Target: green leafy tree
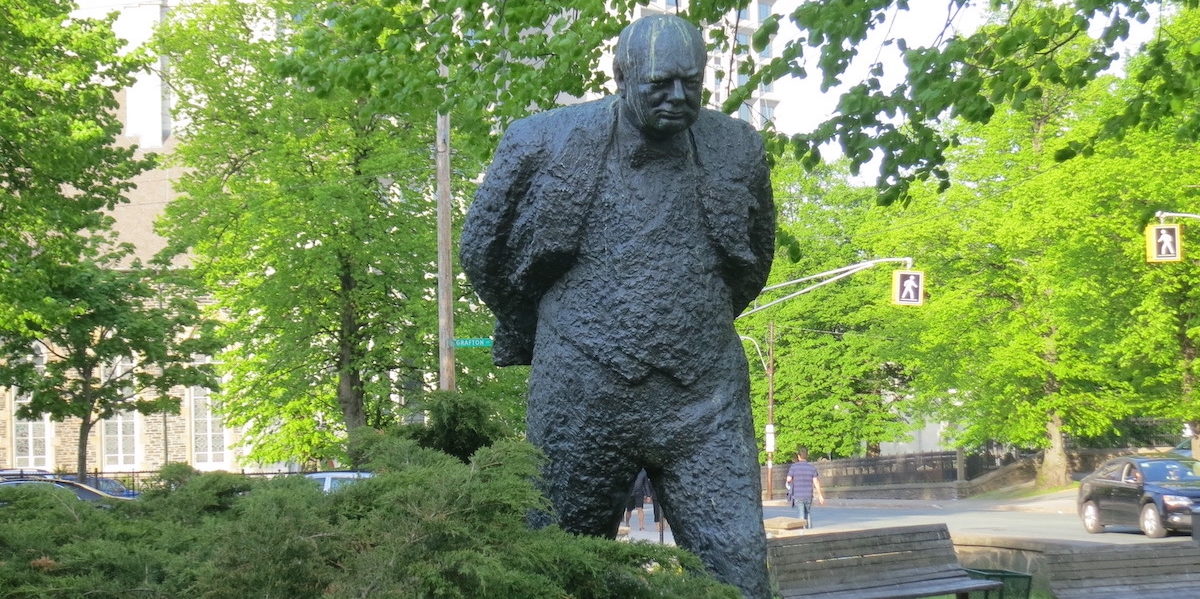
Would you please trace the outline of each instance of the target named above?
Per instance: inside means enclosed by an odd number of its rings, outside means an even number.
[[[784,457],[801,444],[818,453],[839,457],[878,453],[880,442],[901,440],[910,427],[903,398],[908,376],[901,357],[891,353],[880,326],[897,308],[888,305],[888,267],[864,271],[757,312],[739,321],[739,330],[759,343],[763,351],[768,353],[771,322],[775,329],[774,415],[777,426],[777,445]],[[781,161],[772,172],[780,216],[778,236],[781,244],[768,286],[850,266],[876,257],[856,241],[856,232],[874,203],[872,189],[846,183],[844,170],[828,169],[806,176],[797,161]],[[755,417],[765,417],[766,380],[754,375]],[[757,301],[760,305],[798,291],[816,280],[766,293]],[[761,365],[752,352],[751,371],[761,372]]]
[[[69,315],[50,323],[34,318],[0,324],[0,385],[15,387],[26,400],[18,407],[17,416],[25,419],[49,415],[53,420],[76,419],[79,424],[76,471],[81,481],[87,473],[87,449],[90,432],[98,422],[124,412],[158,413],[177,410],[179,400],[169,393],[176,386],[216,387],[210,367],[196,363],[196,356],[212,355],[216,348],[210,322],[201,317],[194,296],[196,290],[185,285],[177,274],[155,275],[137,265],[119,268],[116,261],[124,256],[120,252],[98,257],[96,264],[86,260],[47,269],[43,300]]]
[[[1197,349],[1200,339],[1198,294],[1200,290],[1200,275],[1196,261],[1185,254],[1183,263],[1145,264],[1141,232],[1140,228],[1129,232],[1131,239],[1124,245],[1126,262],[1135,265],[1126,284],[1135,299],[1130,333],[1123,338],[1119,348],[1120,363],[1131,375],[1141,394],[1152,402],[1150,413],[1188,423],[1193,431],[1200,431],[1200,392],[1197,388],[1197,377],[1200,372]],[[1129,135],[1115,151],[1103,154],[1106,177],[1098,180],[1115,194],[1122,194],[1134,225],[1143,226],[1152,222],[1155,211],[1193,213],[1200,211],[1200,198],[1190,184],[1197,169],[1196,144],[1185,137],[1168,135],[1188,117],[1182,116],[1154,131]],[[1164,26],[1175,37],[1200,34],[1200,11],[1184,11]],[[1134,61],[1163,60],[1171,64],[1188,59],[1188,54],[1177,49],[1173,54],[1158,55],[1150,52]],[[1121,90],[1124,97],[1135,96],[1148,84],[1137,77],[1125,84],[1133,91]],[[1184,220],[1184,246],[1190,248],[1196,237],[1189,233],[1191,220]],[[1192,437],[1193,455],[1200,455],[1200,434]],[[1157,81],[1156,85],[1176,85],[1182,82]]]
[[[71,18],[72,2],[4,0],[0,2],[0,142],[0,322],[51,322],[57,315],[47,313],[41,289],[47,283],[51,266],[74,261],[105,234],[112,221],[105,211],[125,201],[123,194],[133,185],[128,180],[151,166],[151,160],[134,158],[135,149],[115,144],[122,127],[117,117],[117,91],[133,82],[134,74],[146,65],[144,53],[119,53],[122,43],[111,30],[112,18],[101,20]]]
[[[948,117],[985,124],[1005,105],[1021,109],[1028,102],[1037,102],[1052,88],[1082,90],[1115,63],[1132,27],[1150,22],[1152,10],[1195,9],[1195,0],[1161,4],[1132,0],[1078,0],[1066,3],[1046,2],[992,1],[990,25],[968,34],[955,34],[955,22],[963,12],[982,9],[983,2],[947,0],[944,31],[931,46],[916,46],[913,41],[889,33],[895,12],[909,10],[907,0],[858,0],[850,2],[802,2],[788,17],[801,28],[801,36],[787,42],[780,56],[758,70],[764,80],[787,74],[804,77],[813,66],[801,59],[807,46],[816,50],[823,91],[842,83],[863,47],[876,47],[862,43],[875,31],[885,31],[884,45],[895,45],[906,67],[903,81],[888,90],[884,85],[885,65],[877,58],[867,64],[867,76],[842,93],[836,113],[808,133],[776,140],[777,149],[788,145],[811,166],[819,162],[821,144],[838,142],[854,170],[874,159],[880,160],[880,203],[907,200],[912,182],[934,178],[942,191],[948,187],[947,151],[959,141],[940,126]],[[1155,22],[1156,34],[1144,49],[1149,59],[1137,64],[1130,74],[1139,84],[1126,105],[1086,136],[1054,143],[1057,160],[1093,153],[1097,142],[1118,137],[1133,129],[1150,129],[1177,115],[1170,127],[1182,138],[1195,140],[1200,130],[1200,115],[1194,109],[1200,85],[1200,47],[1193,43],[1194,37],[1178,34],[1168,19]]]
[[[437,101],[400,98],[385,103],[361,83],[368,78],[348,56],[368,54],[375,42],[356,25],[378,6],[360,5],[349,16],[329,12],[352,7],[301,0],[254,3],[223,1],[181,7],[158,32],[156,48],[168,58],[167,80],[177,95],[183,129],[175,159],[192,169],[177,186],[183,195],[169,206],[163,228],[177,251],[188,250],[216,300],[228,349],[221,358],[228,378],[219,400],[230,423],[246,427],[252,457],[262,460],[344,458],[342,442],[349,428],[391,426],[413,410],[402,406],[422,400],[432,373],[436,373],[435,238],[432,152]],[[458,385],[478,397],[487,396],[509,417],[518,410],[523,371],[496,373],[485,352],[463,351]],[[464,296],[458,300],[458,330],[486,337],[492,318]],[[433,64],[387,59],[378,69],[408,68],[416,86]],[[455,180],[464,181],[480,167],[464,152],[455,156]],[[341,64],[351,71],[321,75],[314,85],[307,78],[329,64]],[[403,3],[394,7],[399,15],[417,10]]]
[[[1104,81],[1083,92],[1061,89],[1023,107],[998,114],[986,127],[959,130],[976,141],[960,154],[957,173],[966,184],[888,221],[874,235],[893,234],[881,247],[907,245],[938,278],[933,298],[908,330],[917,334],[906,338],[917,374],[914,387],[926,411],[958,425],[957,441],[973,447],[990,440],[1046,449],[1038,480],[1047,487],[1069,483],[1065,451],[1066,437],[1086,438],[1113,430],[1114,422],[1135,413],[1154,412],[1136,394],[1137,383],[1117,360],[1117,348],[1133,328],[1128,316],[1136,301],[1130,281],[1137,263],[1129,260],[1129,247],[1140,246],[1140,227],[1144,220],[1140,186],[1119,173],[1122,154],[1140,151],[1136,145],[1103,144],[1095,155],[1066,163],[1055,163],[1053,146],[1089,136],[1120,103]]]

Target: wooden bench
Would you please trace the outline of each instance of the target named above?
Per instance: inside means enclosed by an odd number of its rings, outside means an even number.
[[[1139,599],[1176,599],[1200,597],[1200,546],[1190,542],[1159,542],[1133,545],[1106,546],[1045,554],[1044,571],[1052,593],[1058,599],[1106,597],[1131,597]]]
[[[784,599],[801,598],[837,599],[909,599],[952,594],[961,599],[968,597],[970,592],[999,589],[1003,582],[973,578],[959,565],[946,524],[935,524],[877,529],[813,533],[768,539],[768,566],[779,593]]]

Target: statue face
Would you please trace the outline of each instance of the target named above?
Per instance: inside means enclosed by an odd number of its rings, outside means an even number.
[[[617,85],[622,99],[623,111],[646,137],[661,139],[685,130],[697,120],[700,110],[704,68],[706,59],[698,39],[688,31],[673,27],[649,27],[635,33],[630,43],[626,72],[617,71]]]

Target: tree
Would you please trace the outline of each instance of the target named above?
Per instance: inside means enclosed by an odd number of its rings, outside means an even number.
[[[55,316],[46,314],[41,290],[53,266],[74,261],[104,235],[112,219],[104,212],[122,202],[131,177],[151,167],[152,159],[134,159],[135,148],[116,145],[121,126],[117,114],[119,89],[133,83],[133,75],[147,64],[144,53],[117,54],[122,42],[112,32],[111,20],[76,19],[68,16],[74,5],[64,1],[1,0],[0,5],[0,63],[0,183],[0,322],[50,323]]]
[[[176,251],[188,250],[216,301],[227,346],[222,367],[229,377],[218,400],[229,422],[247,427],[252,457],[266,461],[342,458],[340,442],[349,429],[392,425],[405,414],[401,404],[421,398],[431,372],[436,372],[436,311],[432,276],[435,260],[432,150],[435,103],[384,103],[356,86],[358,78],[340,74],[311,87],[291,69],[302,60],[311,68],[371,42],[341,27],[353,18],[326,19],[321,2],[285,1],[258,3],[223,1],[182,6],[158,32],[156,48],[168,58],[167,80],[177,95],[180,120],[186,123],[175,158],[192,169],[177,186],[183,195],[168,207],[164,228]],[[312,28],[324,30],[328,24],[332,47],[312,51]],[[483,312],[464,311],[464,328],[482,328],[489,319]],[[475,378],[463,377],[463,387],[479,386],[491,373],[480,365]],[[458,158],[457,167],[472,173],[478,164]]]
[[[839,143],[854,172],[874,159],[880,160],[880,203],[907,201],[910,184],[933,178],[943,191],[949,183],[946,151],[959,143],[940,126],[949,117],[985,124],[1000,107],[1038,100],[1050,85],[1080,90],[1115,64],[1132,27],[1149,23],[1154,9],[1195,8],[1196,0],[1159,5],[1137,0],[1080,0],[1067,4],[1044,2],[946,0],[944,31],[930,47],[890,33],[895,13],[909,10],[908,0],[855,0],[843,2],[802,2],[789,15],[773,14],[754,34],[750,45],[761,50],[777,33],[784,18],[796,23],[802,34],[785,42],[776,58],[759,65],[748,54],[730,68],[747,76],[747,83],[730,95],[723,108],[733,113],[754,88],[788,76],[804,78],[819,70],[823,92],[846,82],[836,112],[809,132],[791,136],[773,135],[770,147],[780,154],[790,149],[810,167],[820,163],[822,145]],[[385,3],[329,4],[304,35],[304,45],[290,69],[320,91],[347,85],[366,92],[378,106],[435,104],[465,118],[469,131],[486,135],[529,111],[551,107],[561,93],[574,95],[597,90],[605,79],[596,71],[580,71],[579,65],[596,65],[600,50],[616,35],[636,1],[602,3],[586,0],[552,3],[506,4],[495,9],[480,0],[410,4]],[[1191,109],[1200,86],[1200,49],[1159,21],[1157,34],[1145,49],[1150,57],[1132,72],[1140,87],[1124,110],[1111,116],[1091,136],[1054,148],[1059,159],[1094,152],[1095,143],[1137,128],[1147,129],[1177,114],[1176,133],[1193,140],[1200,131],[1200,116]],[[710,31],[713,47],[738,43],[723,15],[745,6],[738,0],[692,2],[680,14],[702,26],[723,24]],[[881,45],[894,47],[905,67],[885,66],[881,52],[865,64],[867,75],[860,82],[844,81],[860,64],[859,48],[878,46],[863,42],[885,30]],[[955,22],[963,12],[990,10],[991,26],[961,36],[955,32]],[[1063,61],[1061,50],[1082,45],[1086,50]],[[899,73],[901,82],[886,90],[884,80]],[[396,53],[403,53],[409,61],[389,60]],[[817,56],[806,62],[806,48]],[[446,66],[444,74],[429,66]]]
[[[777,151],[788,146],[810,166],[819,163],[822,143],[838,142],[855,170],[875,158],[880,160],[880,203],[908,200],[912,182],[934,178],[942,191],[948,188],[947,150],[960,142],[940,125],[949,117],[986,124],[1004,105],[1020,109],[1028,102],[1036,102],[1053,86],[1075,91],[1086,87],[1118,60],[1120,43],[1127,39],[1132,25],[1150,21],[1152,5],[1165,12],[1172,7],[1196,8],[1195,0],[1156,5],[1138,0],[1078,0],[1072,3],[991,1],[992,24],[968,35],[952,34],[953,23],[961,12],[980,8],[980,3],[963,0],[947,0],[946,25],[934,46],[918,48],[902,37],[888,37],[881,43],[897,47],[906,67],[905,79],[890,90],[884,88],[885,65],[876,58],[868,67],[868,76],[842,93],[836,113],[809,133],[774,140]],[[1155,38],[1144,48],[1149,59],[1136,65],[1130,74],[1139,85],[1123,110],[1108,116],[1089,136],[1065,142],[1054,149],[1056,160],[1094,153],[1097,143],[1138,128],[1148,130],[1178,115],[1172,126],[1180,138],[1194,140],[1200,132],[1200,114],[1193,109],[1200,86],[1200,48],[1187,36],[1172,31],[1169,21],[1159,20]],[[809,66],[800,60],[806,46],[815,48],[824,91],[841,83],[867,37],[878,28],[886,28],[896,12],[909,9],[907,0],[856,0],[852,2],[802,2],[789,17],[803,30],[800,38],[788,42],[778,58],[759,69],[751,84],[785,75],[806,76]],[[742,100],[737,96],[730,99],[727,109]],[[1084,50],[1066,56],[1068,48]]]
[[[155,274],[137,264],[119,269],[117,263],[126,256],[120,251],[94,256],[96,262],[85,259],[47,269],[43,301],[58,306],[66,316],[52,323],[32,318],[22,321],[6,321],[0,327],[0,385],[16,388],[25,397],[16,414],[25,420],[47,414],[54,420],[77,419],[79,423],[76,472],[82,481],[87,473],[87,449],[90,432],[97,423],[124,412],[158,413],[178,409],[178,398],[168,394],[176,386],[216,387],[210,367],[195,363],[195,357],[210,355],[216,350],[210,324],[200,316],[192,290],[177,273]]]
[[[1130,170],[1129,155],[1140,154],[1138,161],[1161,158],[1149,147],[1111,142],[1098,146],[1094,155],[1066,163],[1054,162],[1054,144],[1086,138],[1121,106],[1121,97],[1111,94],[1116,82],[1099,81],[1084,92],[1060,88],[1020,111],[1007,109],[986,126],[958,130],[975,141],[962,152],[956,171],[966,185],[952,188],[942,199],[921,197],[929,206],[911,208],[898,218],[879,225],[882,231],[906,231],[884,245],[904,244],[917,253],[941,281],[909,337],[918,394],[928,412],[959,425],[957,443],[969,446],[992,440],[1046,449],[1038,481],[1048,487],[1069,483],[1065,451],[1066,439],[1102,435],[1127,415],[1157,412],[1138,395],[1139,382],[1117,359],[1118,348],[1134,332],[1129,315],[1137,299],[1131,282],[1142,259],[1130,259],[1131,248],[1140,248],[1146,207],[1143,199],[1163,180],[1143,177],[1150,164]]]
[[[897,310],[887,304],[888,268],[880,267],[854,275],[739,320],[739,331],[765,345],[769,323],[776,323],[775,362],[775,418],[778,425],[777,445],[785,454],[801,444],[816,452],[839,457],[876,453],[881,442],[900,440],[910,428],[903,399],[908,379],[902,356],[890,353],[880,325]],[[854,238],[874,201],[871,189],[847,184],[844,170],[829,168],[806,177],[796,160],[777,163],[773,173],[777,205],[781,215],[778,234],[780,246],[768,285],[773,285],[876,258]],[[765,388],[755,377],[755,415],[763,417]],[[765,294],[757,303],[761,304],[802,288],[796,285]],[[752,371],[759,371],[758,361],[751,360]]]
[[[1144,264],[1144,246],[1139,235],[1125,246],[1126,260],[1135,265],[1126,286],[1136,300],[1132,312],[1131,334],[1125,336],[1119,348],[1120,364],[1131,373],[1142,395],[1150,399],[1154,414],[1170,417],[1189,424],[1193,431],[1200,431],[1200,391],[1197,387],[1197,377],[1200,372],[1197,349],[1200,344],[1200,330],[1195,326],[1200,314],[1200,274],[1195,260],[1166,264]],[[1198,167],[1195,142],[1166,134],[1188,117],[1180,117],[1160,130],[1129,135],[1120,147],[1122,151],[1108,153],[1104,158],[1111,166],[1104,170],[1111,175],[1102,181],[1112,189],[1119,189],[1125,195],[1135,223],[1142,225],[1152,222],[1154,211],[1195,213],[1200,210],[1195,190],[1189,186]],[[1174,36],[1189,35],[1194,39],[1200,28],[1200,11],[1187,11],[1166,25]],[[1187,54],[1157,56],[1150,54],[1138,60],[1187,61]],[[1123,90],[1125,97],[1137,95],[1144,83],[1136,80],[1127,84],[1133,92]],[[1200,434],[1192,437],[1193,455],[1200,455]],[[1195,239],[1194,235],[1185,234],[1185,244]]]

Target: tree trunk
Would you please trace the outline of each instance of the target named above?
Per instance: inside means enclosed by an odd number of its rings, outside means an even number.
[[[76,468],[77,482],[86,483],[87,478],[87,449],[90,432],[95,423],[90,415],[80,420],[79,437],[77,447],[77,459]]]
[[[348,431],[365,425],[364,396],[359,361],[361,324],[358,319],[354,295],[356,283],[348,257],[341,255],[339,280],[342,304],[338,340],[337,370],[338,374],[337,398]]]
[[[1062,420],[1058,413],[1051,413],[1046,425],[1046,431],[1050,444],[1044,453],[1043,459],[1038,469],[1036,484],[1037,488],[1048,489],[1057,488],[1065,486],[1070,483],[1069,469],[1062,430]]]
[[[1061,416],[1057,410],[1047,414],[1046,433],[1049,443],[1037,472],[1035,485],[1039,488],[1048,489],[1066,486],[1070,481]],[[1057,353],[1055,342],[1056,327],[1051,326],[1045,334],[1046,349],[1041,357],[1049,367],[1043,387],[1044,398],[1051,398],[1061,391],[1061,385],[1053,371],[1053,367],[1057,362]]]

